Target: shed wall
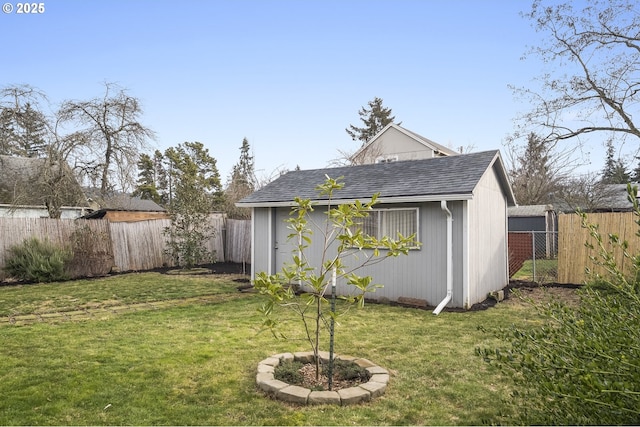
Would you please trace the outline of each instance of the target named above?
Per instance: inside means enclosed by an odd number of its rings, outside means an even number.
[[[401,255],[357,271],[361,275],[371,275],[376,283],[385,286],[366,296],[371,299],[385,299],[433,307],[437,305],[446,295],[446,217],[439,204],[433,202],[420,204],[391,205],[383,207],[419,207],[419,241],[423,244],[419,249],[411,250],[407,256]],[[463,259],[462,241],[463,227],[463,202],[448,202],[453,215],[453,243],[454,286],[452,306],[461,307],[463,303],[462,288],[463,277],[462,270],[454,267],[462,265]],[[291,261],[292,253],[295,249],[295,243],[286,238],[290,233],[284,220],[288,218],[289,208],[276,208],[272,217],[274,229],[273,251],[275,260],[275,267],[271,272],[279,271],[283,264]],[[263,231],[267,229],[264,219],[264,209],[254,209],[256,232],[256,253],[253,266],[255,272],[268,271],[268,263],[264,257],[258,256],[259,247],[265,247]],[[321,230],[314,230],[311,246],[307,249],[306,253],[311,265],[316,266],[322,262],[323,234]],[[310,223],[322,224],[324,220],[322,209],[318,209],[311,214]],[[363,261],[363,253],[350,260],[346,260],[347,265],[354,266]],[[337,291],[343,295],[351,292],[345,284],[341,282]],[[335,254],[336,244],[327,251],[330,256]],[[369,257],[372,251],[364,251]]]
[[[467,288],[469,305],[483,301],[490,292],[502,289],[508,284],[507,216],[507,202],[493,167],[489,168],[481,180],[475,190],[473,200],[469,201],[469,216],[468,220],[469,244],[468,255],[469,259],[468,284]]]

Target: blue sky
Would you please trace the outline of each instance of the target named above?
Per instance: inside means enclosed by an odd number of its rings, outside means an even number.
[[[360,125],[358,110],[377,95],[405,127],[448,147],[473,146],[475,151],[503,148],[504,137],[513,130],[513,118],[528,107],[513,97],[508,85],[527,86],[540,71],[540,65],[520,57],[540,38],[520,14],[530,6],[530,1],[483,0],[281,1],[48,0],[42,15],[0,14],[0,34],[3,46],[0,85],[27,83],[46,92],[54,106],[66,99],[88,99],[103,95],[103,81],[116,82],[142,101],[144,111],[143,122],[158,134],[153,148],[163,149],[187,141],[201,141],[215,158],[224,181],[238,158],[242,138],[247,137],[253,150],[258,175],[268,175],[278,168],[323,168],[339,156],[338,150],[353,151],[359,147],[343,130],[350,124]]]

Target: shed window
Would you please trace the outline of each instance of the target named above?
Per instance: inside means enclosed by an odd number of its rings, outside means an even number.
[[[415,233],[417,241],[418,229],[418,208],[399,208],[397,209],[375,209],[369,213],[368,217],[362,219],[356,227],[361,228],[364,234],[372,236],[381,239],[385,236],[392,239],[396,239],[399,232],[406,237]]]

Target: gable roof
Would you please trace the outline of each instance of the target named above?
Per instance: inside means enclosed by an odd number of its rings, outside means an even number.
[[[43,177],[43,172],[47,166],[47,159],[40,158],[19,157],[0,155],[0,203],[21,206],[44,206],[50,190]],[[84,207],[88,206],[86,199],[69,166],[62,164],[65,190],[61,196],[63,205]]]
[[[320,197],[315,188],[326,180],[326,175],[332,178],[343,177],[344,188],[334,193],[334,201],[341,203],[370,199],[374,193],[379,193],[379,203],[394,203],[451,200],[468,200],[472,198],[474,190],[482,177],[488,169],[495,168],[500,183],[509,205],[514,205],[515,201],[499,151],[495,150],[461,155],[415,160],[311,170],[291,171],[239,201],[236,205],[240,207],[292,206],[295,196],[320,202],[328,200],[326,196]]]
[[[379,132],[352,155],[351,158],[356,158],[369,147],[386,132],[388,129],[393,128],[411,138],[424,146],[429,148],[435,152],[443,154],[447,156],[451,156],[460,154],[452,150],[427,138],[400,126],[394,123],[389,123]]]

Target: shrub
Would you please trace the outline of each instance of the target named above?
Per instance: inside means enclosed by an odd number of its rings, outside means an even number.
[[[274,374],[274,378],[281,381],[285,382],[289,384],[301,384],[303,381],[303,375],[299,371],[303,366],[302,362],[294,360],[281,360],[280,364],[275,368]]]
[[[336,359],[334,362],[334,370],[336,379],[348,381],[367,382],[370,377],[369,373],[365,368],[360,366],[355,363],[346,360]]]
[[[40,282],[49,282],[69,279],[65,268],[67,263],[72,258],[72,254],[70,250],[59,247],[47,240],[41,241],[34,237],[32,237],[10,248],[4,269],[11,277],[21,280]]]
[[[576,308],[557,301],[535,306],[545,319],[543,326],[504,328],[494,333],[507,344],[497,349],[477,349],[479,354],[511,375],[515,382],[514,403],[518,406],[522,424],[534,425],[640,425],[640,281],[640,254],[629,254],[628,244],[613,234],[604,237],[599,233],[597,225],[588,224],[586,214],[581,214],[584,227],[588,229],[594,243],[587,242],[586,246],[598,254],[591,257],[595,265],[602,267],[606,275],[591,272],[591,280],[580,292],[580,304]],[[622,250],[626,264],[630,263],[631,271],[625,273],[616,260],[613,250]],[[637,190],[629,187],[628,191],[638,218],[636,222],[640,227],[640,210],[635,196]],[[639,227],[635,237],[640,237]]]

